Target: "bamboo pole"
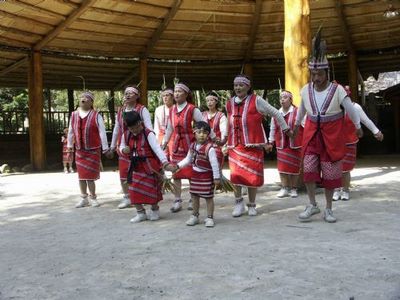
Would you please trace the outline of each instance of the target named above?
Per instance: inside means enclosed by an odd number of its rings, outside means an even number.
[[[140,99],[141,104],[142,104],[147,107],[148,105],[148,99],[147,95],[148,89],[148,68],[147,59],[145,58],[141,58],[140,61],[139,69],[140,79],[140,87],[139,85],[141,95],[140,97],[141,101]]]
[[[284,0],[284,7],[285,33],[284,45],[285,67],[285,89],[291,91],[294,97],[293,102],[297,107],[300,103],[300,90],[309,80],[309,73],[307,65],[310,52],[311,41],[310,26],[310,13],[309,0]]]
[[[45,169],[46,165],[45,132],[43,113],[43,108],[44,104],[43,97],[43,81],[42,66],[41,53],[38,51],[34,51],[30,57],[28,76],[29,96],[29,129],[30,151],[31,162],[32,166],[35,171],[40,171]]]

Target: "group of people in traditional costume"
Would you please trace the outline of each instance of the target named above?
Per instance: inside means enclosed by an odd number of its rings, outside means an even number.
[[[136,208],[136,214],[130,221],[136,223],[147,220],[156,221],[160,216],[158,203],[163,199],[161,184],[165,171],[172,172],[176,188],[171,213],[182,211],[182,178],[190,181],[188,209],[193,211],[186,224],[192,226],[199,223],[199,198],[205,198],[207,206],[205,226],[214,227],[214,191],[221,183],[224,154],[228,156],[231,182],[235,185],[234,195],[235,199],[232,216],[239,217],[246,213],[246,207],[241,188],[247,188],[247,215],[257,216],[256,202],[257,188],[264,186],[264,150],[269,151],[275,146],[277,153],[277,165],[282,185],[277,197],[297,197],[301,170],[310,202],[297,218],[303,222],[310,221],[312,216],[320,212],[315,195],[316,183],[320,183],[325,190],[326,205],[323,216],[325,221],[331,223],[336,221],[332,208],[332,200],[349,200],[350,171],[354,168],[356,156],[356,143],[363,134],[359,120],[368,127],[379,141],[383,140],[383,135],[368,118],[359,105],[352,102],[348,90],[339,84],[329,80],[329,66],[325,53],[315,50],[309,64],[311,80],[301,91],[301,103],[298,108],[293,105],[293,94],[289,91],[282,91],[280,95],[281,108],[277,110],[261,97],[255,94],[249,77],[242,74],[235,76],[233,84],[234,96],[226,102],[226,116],[220,109],[221,99],[217,93],[211,92],[206,95],[207,110],[202,112],[191,103],[192,94],[190,88],[182,82],[175,85],[174,89],[166,88],[160,93],[164,104],[155,110],[154,131],[149,111],[140,102],[140,93],[136,85],[125,88],[123,106],[118,110],[111,144],[109,148],[102,116],[93,108],[94,95],[88,91],[82,94],[77,111],[72,113],[67,139],[67,152],[72,152],[74,142],[81,197],[75,207],[98,206],[94,181],[99,178],[102,153],[111,158],[114,152],[118,153],[120,182],[124,195],[117,208],[123,209],[132,205]],[[263,125],[263,120],[267,115],[272,117],[268,140]],[[144,205],[150,205],[151,209],[147,213]],[[324,49],[314,43],[314,49]]]

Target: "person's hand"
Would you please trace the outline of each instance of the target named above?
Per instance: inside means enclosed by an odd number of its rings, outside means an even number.
[[[214,184],[216,189],[220,189],[221,184],[221,180],[219,179],[214,179]]]
[[[363,136],[363,131],[361,127],[360,128],[356,130],[356,134],[358,138],[362,138]]]
[[[380,130],[378,133],[373,136],[377,139],[377,140],[381,142],[382,140],[383,142],[384,136],[383,134]]]
[[[166,150],[167,146],[167,142],[166,144],[165,142],[160,145],[160,146],[162,150]]]
[[[68,147],[67,150],[67,152],[73,152],[73,148],[72,147]]]
[[[221,150],[224,156],[227,156],[228,154],[228,148],[224,146],[224,147],[221,148]]]
[[[129,146],[125,146],[122,150],[122,153],[125,154],[129,154],[130,153],[130,149]]]
[[[298,133],[299,129],[299,125],[295,125],[295,126],[293,130],[293,137],[296,137]]]
[[[174,173],[178,168],[176,165],[169,163],[168,163],[164,166],[164,170],[169,171]]]
[[[264,146],[264,150],[267,152],[265,153],[270,153],[272,151],[273,147],[273,145],[269,143],[265,145]]]
[[[288,130],[284,133],[290,138],[296,137],[295,136],[293,131],[289,129],[290,130]]]
[[[217,139],[216,143],[218,146],[222,146],[225,145],[226,141],[226,138],[221,139],[223,140],[219,139]]]
[[[105,153],[105,155],[108,159],[112,159],[114,157],[114,153],[112,149],[111,149]]]

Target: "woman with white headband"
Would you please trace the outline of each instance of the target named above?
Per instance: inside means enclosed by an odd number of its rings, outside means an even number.
[[[128,130],[124,123],[123,119],[124,113],[131,111],[135,111],[139,113],[145,127],[151,130],[153,130],[150,114],[146,107],[137,102],[140,100],[140,92],[136,86],[127,86],[124,92],[124,99],[123,106],[119,108],[116,117],[115,124],[112,137],[111,148],[112,152],[117,151],[119,159],[119,172],[121,185],[124,195],[118,207],[120,209],[128,208],[131,204],[128,191],[127,177],[130,161],[129,156],[119,151],[119,145],[121,144],[121,140],[123,136],[127,137],[128,135],[124,133]]]
[[[269,115],[275,118],[285,134],[292,136],[292,134],[282,115],[264,99],[258,96],[252,91],[250,79],[246,76],[241,74],[235,77],[234,82],[234,91],[236,95],[229,100],[226,105],[226,109],[228,114],[228,143],[227,141],[229,160],[229,165],[231,173],[230,181],[238,187],[235,193],[235,206],[231,216],[235,217],[239,217],[244,214],[245,208],[241,190],[242,186],[247,187],[249,200],[248,207],[248,216],[257,216],[256,203],[255,204],[257,188],[264,184],[264,174],[263,170],[264,162],[264,151],[263,146],[268,143],[262,123],[263,117]]]
[[[76,154],[76,165],[79,181],[81,196],[80,200],[75,207],[79,208],[87,206],[97,207],[101,205],[97,201],[95,181],[100,178],[101,152],[108,153],[109,149],[106,132],[103,119],[99,113],[93,109],[94,95],[90,92],[86,92],[81,95],[78,109],[71,114],[71,120],[69,125],[67,147],[68,151],[72,151],[73,143],[75,140]],[[88,198],[88,190],[89,192],[90,204]]]
[[[179,83],[175,85],[174,92],[174,98],[176,103],[172,108],[170,112],[170,117],[167,126],[166,133],[163,140],[162,147],[164,150],[171,138],[171,162],[176,164],[185,158],[189,150],[190,145],[194,140],[194,135],[192,126],[192,122],[203,121],[203,116],[199,109],[189,102],[192,100],[191,91],[187,85],[183,83]],[[172,212],[177,212],[182,209],[181,188],[181,179],[190,179],[192,174],[192,166],[190,165],[178,170],[174,175],[174,182],[177,188],[175,195],[175,200],[172,208],[171,209]],[[190,200],[189,203],[188,209],[192,211],[192,203]],[[211,132],[210,136],[215,139],[215,134]]]
[[[224,160],[224,156],[221,149],[221,145],[225,145],[227,138],[227,118],[223,112],[219,111],[220,103],[219,97],[216,92],[212,91],[206,95],[206,102],[208,110],[202,112],[204,121],[208,123],[213,130],[216,136],[216,142],[212,145],[215,149],[221,171],[223,166]]]
[[[281,181],[281,189],[276,196],[279,198],[287,197],[289,196],[293,198],[298,197],[297,191],[301,162],[301,152],[303,127],[300,127],[298,134],[295,138],[290,138],[282,132],[282,130],[274,117],[271,121],[270,130],[268,149],[272,149],[274,143],[277,150],[277,166]],[[280,95],[280,99],[281,107],[279,111],[292,131],[294,129],[294,124],[297,114],[297,107],[292,104],[293,97],[291,92],[283,90]]]
[[[169,119],[170,111],[174,103],[174,92],[172,88],[166,88],[162,90],[161,95],[164,104],[160,106],[155,109],[154,127],[154,131],[157,139],[160,145],[162,145],[162,142],[165,135],[167,124]],[[168,159],[170,159],[170,153],[169,148],[171,147],[167,145],[166,150],[165,148],[165,153]]]

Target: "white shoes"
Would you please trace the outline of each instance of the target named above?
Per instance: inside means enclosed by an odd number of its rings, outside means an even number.
[[[71,167],[69,170],[70,173],[74,173],[74,171]]]
[[[255,205],[253,206],[248,205],[248,215],[251,216],[255,216],[257,215],[257,211]]]
[[[342,194],[341,188],[337,189],[335,189],[333,195],[332,199],[333,201],[337,201],[341,198],[341,194]]]
[[[198,216],[192,215],[191,215],[189,219],[186,223],[186,225],[191,226],[193,226],[199,223],[199,219]]]
[[[75,208],[80,208],[84,207],[89,206],[89,202],[87,198],[87,196],[85,197],[81,197],[81,199],[75,206]]]
[[[138,213],[136,213],[138,214],[129,221],[132,223],[137,223],[147,220],[147,216],[145,210],[144,212]]]
[[[235,203],[234,209],[232,213],[232,216],[235,217],[239,217],[244,214],[245,210],[245,207],[243,198],[239,199],[241,200],[236,200],[236,205]]]
[[[324,214],[324,220],[329,223],[335,223],[337,219],[335,218],[331,209],[325,209]]]
[[[93,207],[99,207],[100,205],[96,198],[91,198],[90,201],[90,205]]]
[[[292,188],[290,192],[290,197],[293,198],[297,198],[298,197],[298,193],[296,188]]]
[[[348,201],[350,198],[349,192],[347,192],[343,190],[341,196],[341,200],[346,201]]]
[[[315,214],[320,213],[320,210],[317,205],[308,204],[303,212],[298,215],[298,217],[299,221],[304,222],[312,221],[311,220],[311,216]]]
[[[147,215],[147,219],[151,221],[156,221],[160,219],[159,210],[150,210],[150,211]]]
[[[213,218],[211,218],[207,217],[204,221],[205,225],[205,227],[210,227],[210,228],[215,226],[215,224]]]
[[[287,188],[283,187],[282,187],[278,193],[277,196],[279,198],[288,197],[289,195],[289,190]]]
[[[67,174],[68,174],[68,169],[66,168],[64,168],[64,173]]]
[[[178,199],[179,200],[175,200],[173,205],[171,209],[169,210],[173,213],[179,212],[182,208],[182,200]]]
[[[124,195],[124,196],[121,201],[119,205],[118,204],[118,209],[123,209],[131,206],[131,202],[129,196],[130,195]]]

